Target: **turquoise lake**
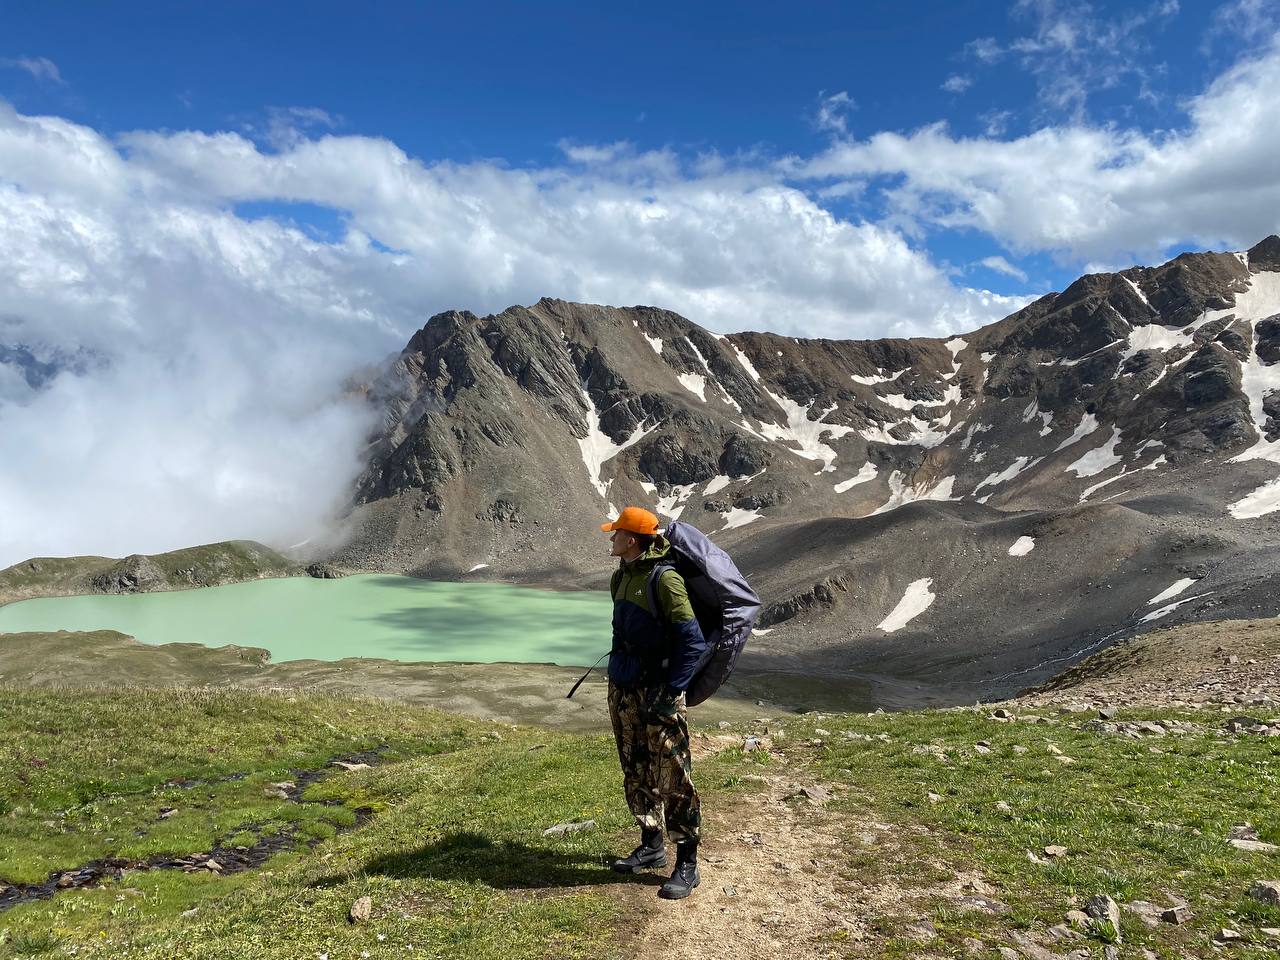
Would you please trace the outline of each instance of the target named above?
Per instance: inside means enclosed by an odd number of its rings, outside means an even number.
[[[275,662],[301,659],[334,660],[356,657],[409,661],[518,662],[586,666],[609,650],[612,603],[605,591],[559,592],[500,584],[435,582],[390,575],[358,575],[335,580],[303,578],[275,579],[165,593],[32,599],[0,607],[0,632],[113,629],[147,643],[194,642],[210,646],[230,644],[266,648]]]

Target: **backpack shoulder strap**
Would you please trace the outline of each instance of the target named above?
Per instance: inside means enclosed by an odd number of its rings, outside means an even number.
[[[664,572],[677,570],[675,566],[667,561],[655,565],[650,574],[647,583],[647,594],[651,615],[660,623],[666,626],[658,603],[657,592],[659,581]]]

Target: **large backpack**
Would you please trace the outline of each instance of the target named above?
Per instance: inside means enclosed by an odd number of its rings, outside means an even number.
[[[687,523],[674,521],[664,533],[672,549],[663,562],[655,566],[648,581],[649,609],[656,612],[659,608],[656,597],[658,578],[665,569],[674,569],[685,581],[690,601],[704,637],[708,642],[708,651],[700,663],[687,692],[687,704],[691,706],[701,703],[715,693],[729,677],[749,637],[760,610],[760,599],[729,556],[697,528]]]

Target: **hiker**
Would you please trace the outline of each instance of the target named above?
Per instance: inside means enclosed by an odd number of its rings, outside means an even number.
[[[600,527],[611,532],[612,555],[620,558],[619,569],[612,575],[613,637],[608,669],[608,704],[622,768],[626,800],[642,831],[641,842],[629,856],[614,862],[613,869],[623,874],[667,866],[663,829],[677,845],[675,870],[658,892],[665,899],[684,899],[700,882],[696,858],[700,832],[700,801],[691,777],[690,741],[686,716],[686,692],[708,646],[692,607],[683,578],[674,569],[664,569],[654,589],[657,610],[650,608],[649,575],[672,549],[658,530],[658,516],[641,508],[628,505],[615,520]]]

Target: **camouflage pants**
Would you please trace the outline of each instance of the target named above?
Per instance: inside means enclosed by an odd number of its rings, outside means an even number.
[[[660,830],[665,826],[668,836],[676,843],[700,838],[700,801],[691,776],[690,744],[683,693],[670,711],[654,710],[650,707],[660,690],[620,687],[610,682],[608,697],[609,709],[624,778],[624,793],[629,808],[643,829]]]

